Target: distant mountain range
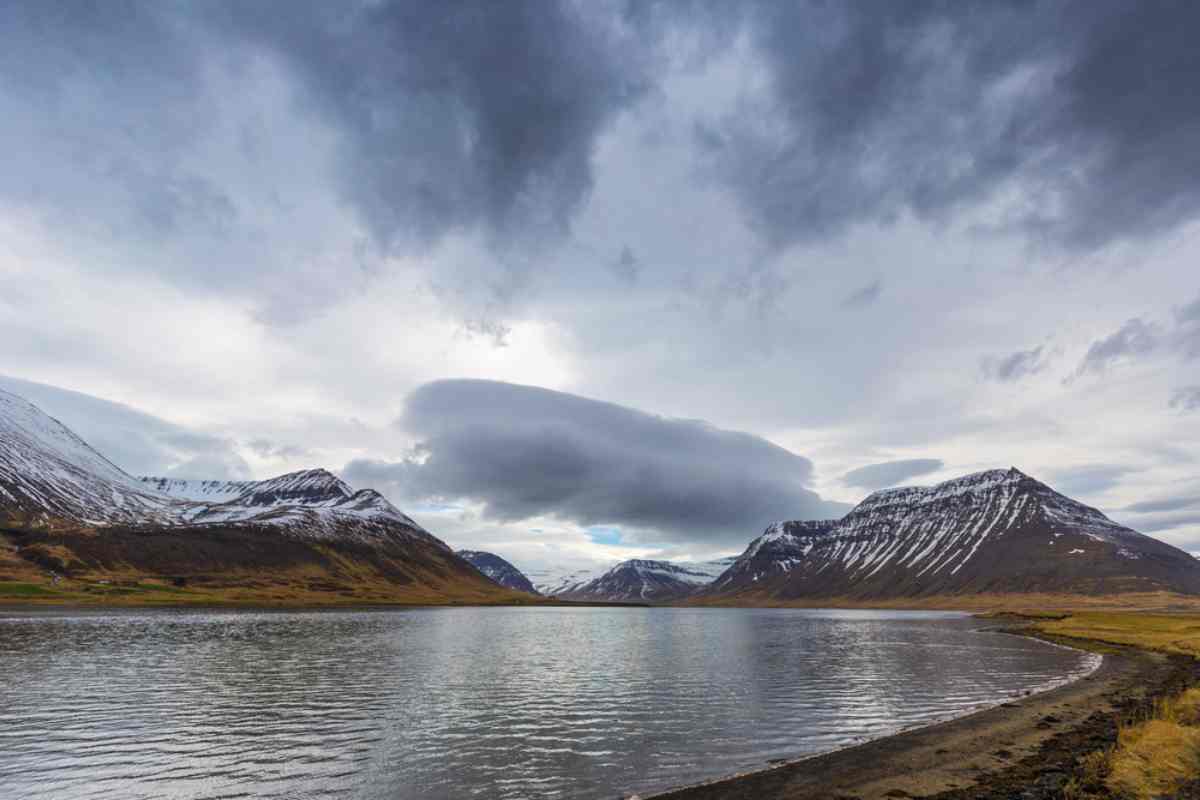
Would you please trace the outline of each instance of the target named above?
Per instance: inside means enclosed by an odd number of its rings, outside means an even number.
[[[623,561],[602,574],[583,570],[541,591],[567,600],[714,603],[724,604],[852,602],[856,603],[989,594],[1107,594],[1160,591],[1200,594],[1200,562],[1186,552],[1112,522],[1100,511],[1074,501],[1014,468],[976,473],[933,486],[890,489],[873,493],[841,519],[774,522],[737,557],[701,564],[640,560]]]
[[[1014,468],[977,473],[929,487],[890,488],[870,495],[839,520],[774,522],[737,557],[697,563],[638,559],[621,562],[607,570],[539,571],[526,575],[499,555],[480,551],[454,551],[371,489],[356,490],[325,469],[305,470],[262,481],[222,481],[128,476],[61,424],[16,395],[0,391],[0,590],[31,596],[88,592],[184,602],[532,602],[535,594],[575,601],[730,604],[915,601],[934,597],[1012,594],[1105,594],[1158,591],[1200,595],[1200,561],[1181,550],[1112,522],[1100,511],[1072,500]]]
[[[355,490],[324,469],[306,470],[263,481],[191,481],[166,478],[134,478],[118,468],[57,421],[18,396],[0,390],[0,582],[51,578],[62,591],[124,585],[129,593],[169,591],[180,600],[227,599],[298,602],[311,598],[326,601],[492,602],[513,599],[514,593],[497,585],[373,490]]]
[[[559,599],[596,601],[635,602],[668,602],[686,598],[718,577],[733,561],[733,557],[709,562],[673,562],[657,560],[634,559],[621,562],[602,574],[585,582],[575,584],[555,594]]]

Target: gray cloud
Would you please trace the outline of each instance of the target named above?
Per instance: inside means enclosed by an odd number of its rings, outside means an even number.
[[[718,429],[698,421],[661,418],[625,407],[538,388],[490,381],[448,380],[425,385],[409,396],[401,425],[420,438],[419,455],[404,462],[352,461],[343,472],[353,484],[389,490],[408,500],[468,499],[484,503],[486,516],[500,521],[516,521],[539,515],[556,515],[582,525],[611,524],[652,531],[656,542],[681,541],[739,546],[774,519],[837,516],[846,508],[803,488],[813,475],[810,461],[753,435]]]
[[[615,275],[628,285],[636,283],[642,268],[639,261],[629,246],[624,245],[618,257],[611,265],[611,269]]]
[[[259,457],[270,459],[292,459],[307,458],[312,456],[312,451],[304,447],[292,444],[277,443],[267,439],[256,438],[246,442],[246,446]]]
[[[1127,506],[1121,510],[1137,513],[1150,513],[1175,511],[1200,506],[1200,495],[1164,498],[1134,503]]]
[[[1049,484],[1056,490],[1069,496],[1084,496],[1102,493],[1119,485],[1122,478],[1139,470],[1120,464],[1090,464],[1060,469],[1051,473]]]
[[[1176,325],[1174,335],[1176,345],[1185,358],[1192,359],[1200,357],[1200,296],[1196,300],[1176,310],[1175,317]]]
[[[1158,334],[1153,326],[1140,319],[1129,319],[1122,327],[1112,334],[1093,343],[1087,351],[1075,374],[1077,376],[1102,373],[1114,364],[1132,358],[1148,354],[1156,348],[1158,341]]]
[[[841,479],[845,485],[872,490],[894,486],[912,478],[941,470],[945,466],[943,460],[926,458],[897,460],[868,465],[847,472]]]
[[[1173,392],[1169,402],[1169,408],[1186,412],[1191,412],[1200,410],[1200,386],[1190,386],[1177,389]]]
[[[249,467],[237,453],[232,441],[220,437],[195,432],[124,405],[86,394],[0,375],[0,388],[24,398],[64,424],[110,461],[133,475],[175,475],[186,478],[237,479],[250,477]]]
[[[36,212],[90,269],[147,270],[193,289],[250,296],[262,321],[293,323],[313,316],[396,267],[392,256],[478,236],[489,256],[427,266],[431,283],[474,286],[509,303],[517,293],[535,294],[526,273],[552,273],[578,293],[588,270],[548,250],[576,224],[595,186],[596,155],[622,118],[646,121],[665,107],[678,114],[654,132],[733,197],[765,248],[843,235],[860,222],[872,226],[912,217],[940,223],[1009,195],[1022,197],[1023,207],[988,216],[1047,240],[1084,248],[1172,229],[1200,209],[1200,166],[1192,144],[1200,110],[1185,100],[1195,68],[1189,31],[1200,9],[1156,3],[1140,9],[1121,2],[832,4],[796,3],[445,2],[397,0],[334,6],[319,2],[54,4],[17,0],[1,6],[0,130],[0,200]],[[712,292],[764,308],[795,284],[786,270],[726,263],[730,275],[698,277]],[[736,79],[712,83],[713,103],[693,104],[673,81],[731,56],[743,66]],[[695,260],[634,239],[639,255],[666,266]],[[846,297],[851,308],[875,300],[880,283]],[[621,256],[617,273],[636,276],[638,265]],[[740,84],[765,88],[761,97],[731,89]],[[664,175],[639,175],[638,192]]]
[[[1012,382],[1040,372],[1045,366],[1043,358],[1043,347],[1039,346],[1028,350],[1017,351],[1005,356],[984,358],[983,369],[985,375],[990,378],[1002,382]]]
[[[1082,249],[1161,232],[1195,216],[1200,206],[1200,160],[1192,143],[1200,121],[1200,106],[1186,99],[1199,67],[1190,31],[1200,20],[1200,7],[1174,3],[1137,4],[1070,0],[1046,3],[744,3],[743,26],[772,73],[770,96],[760,103],[705,123],[706,159],[737,193],[751,223],[778,245],[829,235],[861,221],[888,223],[908,214],[935,219],[983,204],[1011,187],[1022,187],[1025,205],[1009,222],[1039,238]]]
[[[1200,513],[1183,513],[1185,514],[1164,515],[1140,521],[1136,525],[1136,529],[1143,532],[1153,533],[1200,525]]]
[[[870,305],[877,301],[882,291],[882,281],[876,280],[852,292],[843,299],[842,306],[846,308],[862,308]]]
[[[424,250],[450,236],[482,234],[494,254],[488,282],[500,285],[538,264],[544,247],[560,241],[593,187],[592,158],[598,136],[651,86],[649,53],[611,8],[571,2],[414,2],[406,0],[333,6],[319,2],[54,4],[18,0],[0,6],[0,114],[7,122],[0,134],[0,201],[34,211],[74,252],[87,254],[92,268],[148,270],[195,289],[250,296],[264,322],[292,323],[321,311],[370,282],[397,251]]]
[[[639,97],[646,87],[645,59],[614,18],[589,13],[583,4],[532,1],[426,3],[403,0],[333,8],[323,3],[298,4],[287,2],[224,5],[224,30],[278,53],[302,82],[308,102],[334,127],[341,141],[341,187],[381,242],[421,245],[436,241],[449,231],[482,227],[505,238],[562,234],[592,185],[591,153],[597,136],[616,114]]]

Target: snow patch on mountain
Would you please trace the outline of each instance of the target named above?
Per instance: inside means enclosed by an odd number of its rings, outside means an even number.
[[[1070,499],[1015,468],[976,473],[927,487],[905,487],[875,491],[840,520],[776,522],[768,527],[712,586],[714,591],[743,589],[765,581],[774,586],[789,585],[796,594],[814,591],[845,593],[867,583],[877,592],[897,591],[902,580],[907,592],[919,591],[921,586],[953,587],[963,574],[985,581],[991,574],[988,564],[976,564],[980,552],[1019,532],[1038,531],[1038,539],[1052,548],[1060,536],[1074,536],[1115,546],[1108,551],[1125,560],[1139,560],[1148,552],[1169,559],[1162,543],[1113,522],[1096,509]],[[1013,572],[1011,564],[1000,564],[1006,575]],[[1077,556],[1084,551],[1074,548],[1069,553]]]
[[[190,481],[171,478],[134,478],[107,460],[67,428],[24,399],[0,389],[0,500],[9,508],[29,514],[34,522],[64,521],[92,527],[116,525],[159,528],[165,532],[183,530],[190,527],[240,525],[271,528],[296,538],[372,540],[398,536],[420,539],[446,550],[450,549],[372,490],[354,490],[327,470],[305,470],[262,481]]]

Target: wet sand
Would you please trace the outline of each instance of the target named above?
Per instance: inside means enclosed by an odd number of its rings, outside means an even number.
[[[1062,640],[1067,645],[1103,653],[1105,662],[1089,676],[1055,689],[935,725],[765,769],[653,795],[654,800],[879,800],[902,797],[937,797],[941,800],[966,800],[1059,797],[1058,789],[1071,777],[1080,756],[1115,742],[1118,719],[1145,707],[1152,698],[1200,681],[1200,667],[1196,661],[1097,643]]]

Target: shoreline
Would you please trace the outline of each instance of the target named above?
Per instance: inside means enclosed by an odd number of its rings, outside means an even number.
[[[1103,659],[1094,670],[1062,685],[942,721],[761,768],[639,796],[643,800],[885,800],[914,797],[958,800],[1058,797],[1058,789],[1070,778],[1081,756],[1116,742],[1118,718],[1148,706],[1155,698],[1200,679],[1200,661],[1093,640],[1049,635],[1025,626],[1015,624],[981,630],[1029,637],[1057,646],[1100,655]]]

